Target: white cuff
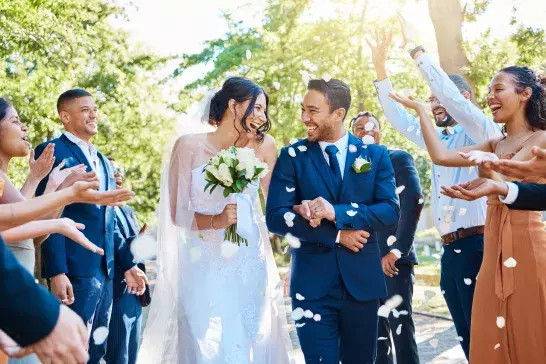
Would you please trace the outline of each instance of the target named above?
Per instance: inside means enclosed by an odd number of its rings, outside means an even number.
[[[341,230],[339,230],[337,234],[336,240],[335,243],[338,244],[340,243],[340,236]]]
[[[516,200],[519,192],[519,188],[518,187],[515,183],[509,182],[505,182],[508,188],[508,192],[506,196],[504,198],[503,196],[499,196],[499,200],[504,203],[507,204],[513,204]]]

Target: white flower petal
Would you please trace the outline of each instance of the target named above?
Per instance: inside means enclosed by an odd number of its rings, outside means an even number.
[[[459,211],[459,216],[465,216],[467,212],[467,209],[465,208],[460,208]]]
[[[157,249],[158,247],[156,239],[154,239],[152,235],[148,234],[143,234],[133,240],[130,246],[130,250],[134,257],[134,262],[142,262],[146,260],[151,259],[157,255]]]
[[[496,323],[497,327],[501,329],[505,327],[505,321],[504,317],[500,316],[498,316],[496,320]]]
[[[300,152],[304,152],[307,151],[307,147],[303,145],[301,145],[297,147]]]
[[[410,124],[407,129],[407,132],[412,132],[414,131],[416,126],[414,124]]]
[[[369,131],[373,130],[373,129],[375,125],[372,121],[368,121],[365,125],[364,127],[365,131]]]
[[[250,50],[246,50],[246,59],[249,60],[250,60],[252,56],[252,52]]]
[[[221,252],[222,257],[228,259],[232,257],[237,253],[239,249],[238,245],[232,242],[228,241],[224,241],[220,246]]]
[[[192,247],[190,250],[190,255],[191,263],[195,263],[196,262],[200,259],[202,254],[202,250],[201,247],[197,246],[196,247]],[[234,243],[233,245],[235,245]]]
[[[362,138],[362,142],[366,145],[373,144],[375,144],[375,140],[372,136],[368,135],[366,135]]]
[[[314,321],[318,322],[321,321],[321,315],[319,314],[315,314],[313,317]]]
[[[276,90],[279,90],[281,86],[281,84],[279,82],[275,81],[274,83],[273,81],[273,85]]]
[[[498,343],[494,346],[494,350],[496,350],[500,348],[500,343]]]
[[[392,236],[389,236],[387,240],[387,244],[388,246],[392,246],[397,240],[395,236],[391,235]]]
[[[409,312],[407,310],[403,310],[399,312],[399,315],[409,315]]]
[[[292,157],[295,157],[296,156],[296,152],[295,152],[294,148],[290,147],[288,150],[288,154]]]
[[[303,309],[298,307],[299,308],[296,308],[292,311],[291,316],[294,321],[297,321],[304,317],[304,311]]]
[[[460,342],[463,342],[464,341],[463,337],[459,336],[457,336],[456,340]]]
[[[347,213],[348,216],[353,217],[357,214],[357,211],[353,210],[348,210]]]
[[[400,314],[398,310],[394,309],[392,309],[392,313],[394,318],[399,318]]]
[[[295,324],[296,329],[297,328],[300,328],[304,326],[305,326],[306,323],[305,322],[303,323],[299,323]]]
[[[517,262],[513,257],[509,257],[511,258],[506,259],[503,264],[508,268],[514,268],[517,264]]]
[[[402,324],[399,324],[396,330],[396,334],[399,335],[401,334],[402,328]]]
[[[98,327],[93,333],[93,340],[95,345],[99,345],[103,344],[106,339],[107,339],[109,332],[108,328],[103,326],[102,327]]]
[[[380,337],[379,336],[378,341],[383,341],[389,339],[386,337]]]
[[[404,185],[397,187],[395,191],[396,195],[398,195],[404,191],[405,187]]]
[[[332,77],[331,76],[327,74],[323,74],[322,78],[325,82],[329,82],[330,81]]]
[[[387,300],[385,304],[385,305],[391,309],[391,310],[396,308],[401,304],[403,303],[403,300],[401,296],[399,295],[394,295],[394,296]]]
[[[297,143],[299,140],[296,138],[292,138],[291,137],[290,142],[291,145]]]
[[[287,185],[286,187],[286,191],[290,193],[295,191],[295,188],[291,187],[293,188],[289,188]]]
[[[472,284],[472,280],[469,278],[464,278],[464,282],[466,285],[470,285]]]
[[[294,225],[294,224],[293,220],[285,220],[286,225],[289,227],[293,227]]]
[[[294,220],[294,219],[296,215],[292,212],[289,211],[285,213],[284,216],[285,221],[290,221]]]
[[[438,254],[436,253],[431,256],[439,260],[441,259],[441,256]]]
[[[357,208],[360,206],[356,203],[351,203],[351,205],[353,208]]]
[[[399,259],[400,259],[402,255],[399,249],[392,249],[390,252],[394,254],[395,254],[395,256]]]
[[[305,297],[298,293],[296,293],[295,298],[300,301],[305,300]]]
[[[424,291],[424,294],[425,298],[427,301],[436,296],[436,293],[434,291],[430,290],[429,291],[428,289]]]
[[[314,314],[313,315],[312,311],[308,310],[305,310],[304,313],[304,317],[307,318],[313,318]]]
[[[378,310],[378,316],[385,317],[383,318],[388,318],[390,314],[391,310],[390,308],[385,305],[382,305]]]
[[[389,356],[391,352],[391,346],[389,346],[388,349],[387,356]]]
[[[349,144],[348,150],[352,153],[353,153],[357,152],[357,148],[356,146],[351,144],[350,146]]]
[[[289,233],[285,235],[285,238],[288,244],[291,248],[298,249],[301,247],[301,243],[299,239],[291,234]],[[288,225],[288,221],[287,220],[287,224],[290,228],[292,226]]]
[[[439,343],[439,340],[435,338],[430,340],[429,339],[429,343],[433,348],[437,348]]]
[[[424,203],[424,199],[422,198],[421,197],[418,201],[418,204],[423,204]]]
[[[313,39],[314,41],[319,42],[320,42],[320,36],[314,36]]]
[[[458,254],[461,253],[461,249],[454,249],[454,252]]]
[[[443,290],[441,291],[442,295],[445,295],[445,290]]]

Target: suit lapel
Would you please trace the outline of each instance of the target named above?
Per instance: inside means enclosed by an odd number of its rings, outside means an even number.
[[[126,205],[120,207],[120,210],[125,218],[125,219],[128,224],[129,228],[131,231],[129,232],[130,234],[135,236],[139,233],[137,225],[135,220],[132,215],[128,210]]]
[[[68,148],[76,158],[80,164],[85,164],[88,168],[89,171],[92,171],[93,169],[90,164],[90,163],[78,145],[75,144],[71,141],[63,134],[62,136],[61,134],[60,140],[63,141]]]
[[[357,157],[362,155],[362,148],[363,144],[361,140],[350,133],[349,134],[348,146],[349,148],[347,152],[343,181],[340,193],[340,197],[344,190],[350,185],[351,181],[352,171],[352,167]],[[351,144],[357,149],[353,152],[351,152]]]
[[[97,154],[102,165],[105,173],[105,177],[106,183],[105,189],[107,192],[110,188],[110,186],[115,186],[115,181],[113,181],[113,173],[110,168],[110,164],[103,155],[99,152],[97,152]],[[99,167],[98,165],[97,168]]]
[[[330,176],[330,168],[327,163],[324,156],[323,152],[318,143],[314,142],[308,142],[307,146],[307,150],[312,160],[320,175],[324,181],[328,188],[334,200],[337,200],[337,194],[334,188],[333,182]]]

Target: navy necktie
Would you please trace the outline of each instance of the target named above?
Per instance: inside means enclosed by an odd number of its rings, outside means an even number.
[[[339,191],[342,183],[341,170],[339,162],[337,156],[338,148],[334,145],[330,145],[325,148],[325,150],[329,157],[329,163],[332,174],[332,178],[336,191]]]

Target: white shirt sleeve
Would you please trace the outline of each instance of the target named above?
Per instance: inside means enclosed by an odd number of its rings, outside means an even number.
[[[512,204],[516,201],[519,191],[517,184],[510,182],[505,182],[508,188],[508,192],[506,196],[504,198],[503,196],[499,196],[500,201],[506,204]]]
[[[408,113],[402,105],[391,99],[388,95],[395,92],[389,79],[387,79],[380,81],[375,81],[374,84],[377,92],[378,98],[386,118],[389,123],[398,131],[408,138],[412,142],[422,148],[427,149],[421,133],[417,133],[421,128],[417,117]]]
[[[460,124],[464,131],[476,144],[485,142],[490,139],[502,136],[501,130],[497,124],[492,120],[480,109],[469,100],[465,98],[443,69],[433,61],[432,57],[428,53],[423,53],[414,61],[427,82],[434,96],[436,96],[442,105],[458,124]]]
[[[339,230],[337,234],[336,240],[335,243],[338,244],[340,243],[340,236],[341,230]]]

